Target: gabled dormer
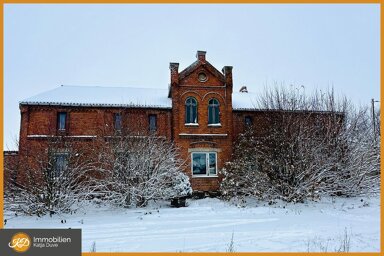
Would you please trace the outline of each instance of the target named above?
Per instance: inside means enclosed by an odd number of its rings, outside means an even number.
[[[206,60],[206,51],[198,51],[196,55],[196,61],[180,72],[178,63],[170,63],[171,79],[168,98],[169,96],[172,100],[173,131],[176,136],[181,136],[193,134],[195,137],[204,134],[208,136],[218,136],[227,137],[232,126],[232,66],[224,66],[221,72]]]
[[[196,61],[180,72],[179,71],[179,63],[170,63],[171,78],[168,97],[171,98],[174,87],[179,86],[204,87],[230,87],[230,91],[232,92],[232,66],[227,66],[223,67],[222,72],[218,70],[210,63],[206,59],[206,51],[197,51],[196,57]]]

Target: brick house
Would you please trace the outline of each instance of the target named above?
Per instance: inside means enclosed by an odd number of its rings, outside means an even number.
[[[21,120],[18,161],[27,162],[27,156],[39,149],[43,149],[48,138],[59,136],[70,138],[80,144],[87,145],[99,137],[109,137],[124,129],[153,132],[174,142],[181,152],[181,157],[188,162],[185,172],[189,177],[194,191],[218,191],[221,178],[218,171],[225,163],[231,159],[234,141],[239,133],[245,130],[245,126],[253,123],[261,135],[265,121],[265,113],[261,110],[256,109],[254,103],[257,95],[246,91],[233,92],[232,66],[224,66],[221,72],[206,60],[206,51],[197,51],[197,60],[185,69],[179,72],[179,63],[170,63],[170,84],[168,89],[159,89],[116,87],[61,86],[20,102]],[[65,164],[65,155],[58,154],[56,162],[61,165]],[[18,179],[22,180],[23,173],[19,170]]]

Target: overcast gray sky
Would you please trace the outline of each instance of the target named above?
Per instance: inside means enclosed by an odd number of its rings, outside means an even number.
[[[371,98],[380,99],[380,8],[378,4],[362,5],[296,5],[263,5],[259,4],[247,5],[71,5],[18,5],[7,4],[4,8],[4,149],[14,149],[14,140],[19,136],[20,116],[18,102],[29,97],[64,84],[73,85],[128,86],[167,88],[169,81],[169,62],[179,62],[181,70],[194,61],[196,50],[206,50],[208,60],[220,70],[225,65],[233,65],[234,91],[246,84],[249,91],[259,92],[267,85],[278,83],[304,85],[306,89],[325,89],[333,86],[337,93],[346,95],[357,104],[368,104]]]

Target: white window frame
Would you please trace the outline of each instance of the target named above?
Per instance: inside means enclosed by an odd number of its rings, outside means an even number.
[[[217,156],[217,152],[211,151],[193,151],[195,152],[191,152],[191,167],[192,177],[218,177],[218,165]],[[205,154],[206,156],[206,174],[194,174],[193,171],[193,155],[196,154]],[[215,174],[210,174],[209,167],[209,154],[215,154]]]

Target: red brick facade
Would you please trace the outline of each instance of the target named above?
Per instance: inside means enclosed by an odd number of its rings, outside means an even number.
[[[18,170],[19,158],[18,151],[5,151],[3,152],[4,162],[4,174],[3,178],[4,182],[4,187],[5,191],[10,189],[10,185],[16,178],[17,173],[15,172]]]
[[[170,67],[171,71],[171,82],[170,95],[172,99],[173,116],[172,114],[173,125],[172,127],[174,138],[174,142],[181,150],[182,156],[188,163],[192,163],[191,156],[191,152],[216,152],[217,156],[217,166],[219,170],[231,157],[233,140],[232,105],[232,67],[223,67],[223,74],[218,71],[209,63],[205,60],[205,52],[198,52],[197,57],[197,61],[180,73],[178,71],[178,64],[171,63]],[[191,177],[192,187],[196,190],[206,191],[219,189],[220,176],[215,175],[204,177],[195,177],[192,173],[190,164],[185,172]],[[197,100],[198,108],[198,126],[185,124],[185,102],[188,97],[193,97]],[[213,98],[218,99],[220,107],[220,125],[214,126],[208,124],[208,101]],[[204,73],[207,77],[206,81],[200,81],[198,75]]]
[[[231,159],[233,143],[237,135],[244,130],[244,118],[251,115],[253,123],[263,124],[263,113],[259,111],[251,111],[233,110],[232,103],[233,86],[232,75],[232,67],[226,65],[220,72],[206,60],[205,52],[199,51],[197,55],[197,60],[183,71],[179,72],[179,63],[170,63],[170,80],[169,97],[172,102],[172,108],[124,107],[106,107],[35,104],[20,104],[21,118],[20,143],[19,148],[20,161],[26,162],[28,160],[23,157],[39,150],[44,150],[44,146],[48,137],[57,136],[65,136],[90,147],[97,137],[114,136],[114,115],[120,112],[122,119],[122,129],[128,129],[132,131],[149,131],[149,115],[156,115],[156,130],[159,136],[165,137],[173,141],[180,150],[182,158],[189,163],[185,170],[190,179],[194,191],[218,191],[221,178],[218,171],[225,163]],[[208,175],[192,175],[192,153],[201,153],[213,158],[215,153],[217,158],[216,167],[216,172]],[[193,124],[186,123],[186,100],[192,96],[197,102],[197,122]],[[208,104],[211,99],[216,99],[219,104],[219,123],[208,124]],[[62,131],[58,130],[57,119],[60,112],[66,112],[66,129]],[[17,177],[22,181],[22,171]],[[260,135],[263,131],[260,124]]]

